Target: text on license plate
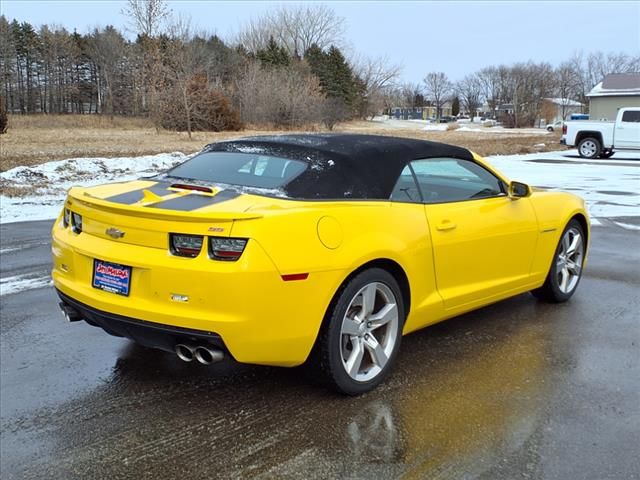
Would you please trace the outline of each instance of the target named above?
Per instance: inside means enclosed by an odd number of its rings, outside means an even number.
[[[132,267],[94,259],[93,282],[93,287],[109,292],[126,296],[129,295]]]

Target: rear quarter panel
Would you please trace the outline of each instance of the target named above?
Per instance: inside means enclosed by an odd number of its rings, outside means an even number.
[[[405,326],[405,332],[414,330],[423,324],[420,319],[441,315],[442,303],[436,290],[433,264],[432,247],[423,205],[382,201],[293,202],[289,201],[277,201],[272,208],[261,208],[258,212],[264,215],[259,221],[235,222],[232,231],[232,236],[250,237],[261,244],[281,274],[309,273],[311,278],[315,272],[338,271],[334,283],[319,286],[317,294],[323,297],[324,304],[328,307],[335,293],[349,275],[366,263],[380,259],[392,260],[402,268],[407,276],[411,290],[411,310]],[[322,224],[328,220],[332,227],[331,242],[323,242]],[[320,322],[327,308],[319,313]]]

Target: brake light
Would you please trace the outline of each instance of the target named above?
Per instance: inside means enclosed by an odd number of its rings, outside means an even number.
[[[186,190],[190,190],[208,193],[213,193],[213,190],[211,188],[202,186],[186,184],[175,183],[170,186],[170,188],[181,189]]]
[[[81,215],[74,212],[71,212],[71,221],[72,231],[77,234],[81,233],[82,231],[82,217]]]
[[[70,225],[71,217],[71,213],[69,209],[65,208],[64,210],[63,217],[63,227],[66,228]]]
[[[246,246],[248,240],[240,238],[214,237],[209,237],[209,254],[212,259],[226,261],[237,261],[241,256]]]
[[[565,135],[567,134],[567,124],[563,124],[562,129],[562,134]]]
[[[170,233],[170,250],[173,255],[191,258],[197,257],[202,248],[203,236],[197,235],[189,235]]]

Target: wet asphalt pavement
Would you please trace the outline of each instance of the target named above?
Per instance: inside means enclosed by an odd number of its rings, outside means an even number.
[[[283,369],[225,364],[207,367],[183,363],[170,354],[146,349],[82,323],[67,324],[62,320],[53,288],[47,287],[1,296],[0,475],[3,479],[56,478],[332,478],[629,479],[640,478],[640,232],[627,231],[610,222],[594,228],[590,262],[576,296],[567,304],[547,305],[525,294],[406,336],[393,374],[381,388],[359,398],[338,397],[309,380],[302,369]],[[48,233],[51,221],[2,225],[0,230],[3,252],[0,272],[3,278],[20,274],[46,275],[50,267]]]

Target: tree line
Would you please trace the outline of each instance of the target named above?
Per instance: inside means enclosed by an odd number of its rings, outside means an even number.
[[[188,20],[173,16],[163,0],[130,0],[124,12],[131,21],[131,27],[136,33],[135,40],[130,40],[114,26],[99,27],[85,34],[47,25],[36,28],[28,23],[0,16],[0,70],[2,103],[9,113],[66,113],[149,116],[157,126],[189,131],[237,129],[247,124],[295,127],[322,122],[331,128],[335,122],[369,114],[377,107],[373,99],[385,87],[397,78],[399,68],[380,58],[349,61],[342,51],[344,23],[329,7],[318,5],[280,7],[244,26],[237,39],[226,41],[217,36],[195,31]]]
[[[195,130],[234,130],[246,125],[285,127],[300,127],[321,123],[331,129],[336,122],[353,118],[366,118],[393,107],[436,106],[438,111],[448,101],[473,114],[485,103],[491,112],[503,104],[513,104],[513,125],[530,125],[539,117],[542,99],[548,97],[572,98],[587,104],[586,93],[608,73],[640,70],[640,58],[621,54],[602,54],[577,55],[556,67],[546,63],[530,62],[487,67],[453,83],[444,72],[428,73],[421,84],[399,83],[400,67],[385,57],[346,56],[344,46],[345,23],[329,6],[318,4],[280,6],[246,23],[235,38],[227,40],[193,29],[188,20],[172,15],[165,0],[129,0],[123,12],[136,38],[130,39],[114,26],[99,27],[85,34],[47,25],[36,28],[28,23],[0,16],[0,49],[1,105],[9,114],[66,113],[140,116],[149,116],[156,126],[191,132]]]
[[[531,126],[544,115],[543,102],[545,98],[565,99],[559,101],[562,117],[566,117],[571,104],[567,99],[582,103],[584,112],[588,113],[589,104],[587,93],[609,73],[640,72],[640,55],[634,56],[623,53],[612,53],[594,52],[589,54],[577,53],[556,67],[547,62],[522,62],[509,65],[489,66],[466,76],[461,80],[453,83],[444,72],[432,72],[426,75],[422,83],[407,83],[389,86],[385,91],[387,108],[394,106],[413,108],[429,103],[435,107],[439,115],[445,103],[452,102],[453,114],[458,114],[457,110],[464,111],[473,117],[477,112],[482,111],[493,115],[503,107],[509,113],[504,116],[509,126]]]

